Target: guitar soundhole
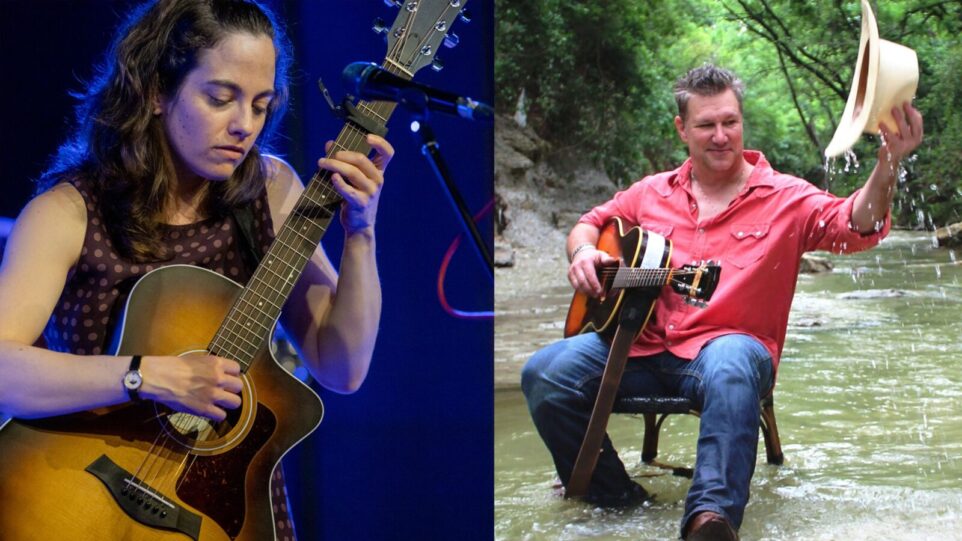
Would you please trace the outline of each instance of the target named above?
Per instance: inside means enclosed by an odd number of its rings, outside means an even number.
[[[256,397],[252,386],[247,376],[243,374],[242,405],[236,409],[228,410],[225,420],[218,422],[196,415],[179,412],[158,412],[158,416],[163,419],[162,424],[168,436],[194,453],[202,455],[222,452],[238,444],[249,432],[254,420]]]

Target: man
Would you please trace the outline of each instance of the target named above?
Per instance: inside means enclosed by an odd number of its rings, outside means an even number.
[[[634,395],[675,395],[687,397],[702,411],[696,465],[681,524],[681,536],[688,540],[737,539],[755,465],[759,425],[759,400],[771,391],[784,340],[801,254],[817,249],[845,253],[871,248],[887,235],[898,166],[922,141],[922,117],[908,102],[893,110],[899,133],[882,126],[883,143],[878,154],[878,163],[862,188],[847,198],[837,198],[800,179],[775,172],[760,152],[743,149],[742,82],[730,71],[706,64],[687,73],[674,86],[679,115],[673,119],[680,139],[688,146],[689,159],[678,169],[649,176],[583,216],[568,236],[569,280],[575,289],[594,296],[603,294],[596,270],[618,262],[595,247],[604,224],[615,216],[673,240],[673,261],[678,264],[709,259],[722,262],[723,272],[709,307],[701,309],[686,305],[678,295],[665,290],[655,305],[654,316],[631,349],[619,392]],[[567,484],[588,423],[609,348],[597,334],[589,333],[557,342],[534,354],[522,372],[522,385],[533,420],[552,455],[562,482]],[[644,499],[648,494],[629,478],[607,436],[586,498],[602,505],[624,505]]]

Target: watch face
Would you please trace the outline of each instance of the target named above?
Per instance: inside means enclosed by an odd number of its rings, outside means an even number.
[[[142,383],[142,377],[139,371],[130,371],[125,374],[124,379],[124,384],[126,388],[136,390],[134,389],[139,389]]]

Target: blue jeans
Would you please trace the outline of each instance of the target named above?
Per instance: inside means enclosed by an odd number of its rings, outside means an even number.
[[[619,396],[682,396],[690,399],[701,412],[696,462],[682,522],[682,529],[696,513],[711,511],[723,515],[738,529],[748,500],[750,481],[755,468],[760,422],[760,399],[771,390],[773,382],[772,360],[766,348],[754,338],[743,334],[731,334],[716,338],[707,343],[693,360],[682,359],[666,351],[656,355],[629,359],[619,390]],[[533,421],[552,456],[561,481],[567,484],[588,423],[608,353],[608,345],[596,333],[588,333],[554,343],[537,352],[522,370],[522,386]],[[588,493],[589,498],[603,501],[630,492],[633,484],[606,434]]]

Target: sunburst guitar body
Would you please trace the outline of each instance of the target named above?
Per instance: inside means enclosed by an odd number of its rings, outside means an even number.
[[[275,538],[269,483],[272,471],[285,452],[315,429],[321,420],[323,408],[317,395],[276,363],[265,344],[258,348],[243,375],[242,407],[231,411],[227,420],[219,423],[171,411],[150,401],[33,421],[13,419],[0,432],[0,538],[12,541],[47,540],[267,540]],[[133,288],[126,307],[116,354],[177,355],[189,356],[205,352],[243,288],[211,270],[179,265],[158,269],[144,276]]]

